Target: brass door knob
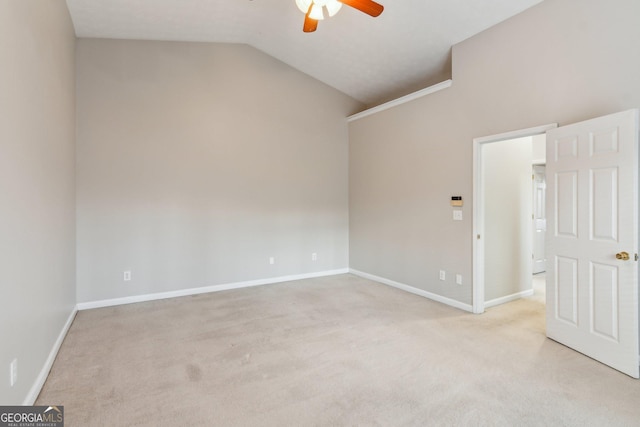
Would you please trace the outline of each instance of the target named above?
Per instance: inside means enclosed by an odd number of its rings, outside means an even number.
[[[629,260],[629,255],[628,253],[623,251],[616,254],[616,258],[624,261]]]

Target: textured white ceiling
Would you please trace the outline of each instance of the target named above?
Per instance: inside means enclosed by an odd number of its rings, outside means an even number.
[[[155,40],[227,42],[248,44],[337,89],[370,106],[425,87],[449,72],[449,56],[451,46],[542,1],[538,0],[376,0],[385,6],[384,12],[376,19],[346,6],[334,17],[320,21],[317,32],[302,33],[303,14],[296,8],[295,0],[67,0],[77,37]]]

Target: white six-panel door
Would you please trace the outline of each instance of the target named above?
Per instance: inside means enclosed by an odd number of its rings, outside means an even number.
[[[532,217],[533,221],[533,246],[532,269],[534,275],[546,271],[545,237],[546,235],[546,211],[545,207],[546,199],[546,167],[543,165],[537,165],[533,167],[532,179],[533,183],[533,213]]]
[[[638,287],[638,171],[638,110],[632,110],[562,127],[547,132],[547,336],[584,354],[636,378],[639,374]]]

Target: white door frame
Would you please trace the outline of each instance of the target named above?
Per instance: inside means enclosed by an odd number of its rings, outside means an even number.
[[[480,314],[484,312],[485,308],[485,286],[484,279],[485,275],[484,266],[484,241],[483,237],[484,229],[484,195],[482,189],[482,178],[483,174],[482,165],[482,148],[484,144],[537,135],[546,133],[547,130],[557,128],[558,123],[545,125],[499,134],[476,138],[473,139],[473,200],[472,204],[473,220],[473,270],[472,293],[472,305],[473,313]]]

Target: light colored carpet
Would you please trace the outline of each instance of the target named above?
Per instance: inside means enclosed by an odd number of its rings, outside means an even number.
[[[640,425],[640,383],[544,337],[544,305],[535,296],[493,308],[482,315],[469,314],[350,274],[253,288],[79,312],[65,340],[36,404],[64,404],[67,426],[437,426],[441,425],[500,426],[571,426]]]

